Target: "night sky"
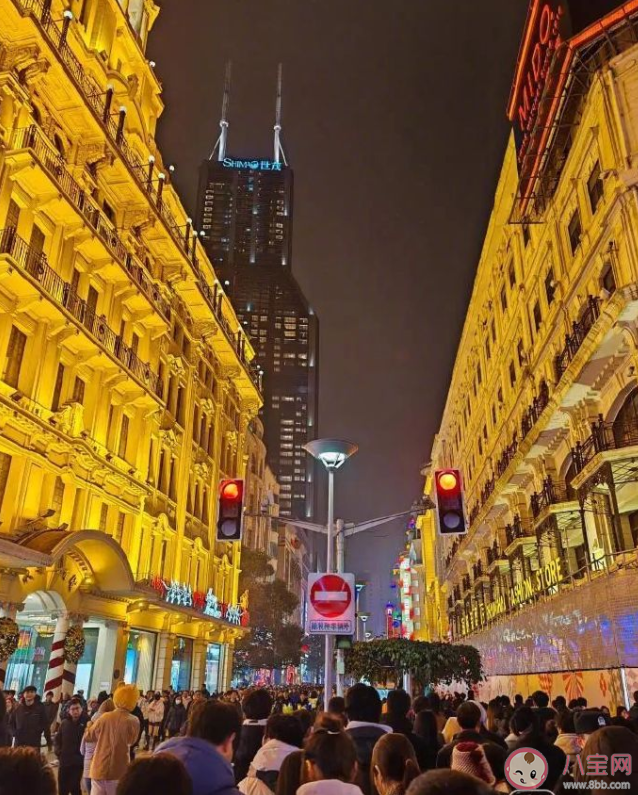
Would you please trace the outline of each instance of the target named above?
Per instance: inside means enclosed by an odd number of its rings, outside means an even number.
[[[188,208],[194,213],[197,169],[217,140],[225,60],[233,60],[228,154],[239,157],[271,156],[277,63],[284,67],[283,138],[288,160],[295,172],[293,270],[321,322],[319,430],[322,436],[339,436],[359,443],[360,451],[337,475],[336,513],[350,521],[406,510],[422,488],[419,466],[429,458],[433,435],[438,426],[508,133],[505,110],[527,5],[524,0],[163,0],[161,14],[150,36],[149,57],[156,61],[167,107],[157,132],[166,163],[176,164],[175,182]],[[382,631],[381,605],[390,597],[391,567],[405,540],[401,524],[363,535],[349,543],[348,569],[370,580],[367,604]]]

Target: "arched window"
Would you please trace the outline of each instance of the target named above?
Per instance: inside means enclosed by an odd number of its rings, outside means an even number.
[[[638,443],[638,389],[635,390],[629,394],[613,422],[612,429],[616,448],[628,446]]]

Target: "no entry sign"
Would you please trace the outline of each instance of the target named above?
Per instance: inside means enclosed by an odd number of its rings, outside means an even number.
[[[353,574],[309,574],[309,594],[308,625],[307,630],[309,634],[354,634],[355,628],[355,578]]]

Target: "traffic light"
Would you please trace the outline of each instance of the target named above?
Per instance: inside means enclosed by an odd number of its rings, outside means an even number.
[[[448,534],[467,534],[467,526],[465,514],[464,498],[461,474],[457,469],[436,470],[434,474],[436,511],[439,533],[443,535]]]
[[[351,649],[353,645],[353,640],[351,635],[336,635],[335,638],[335,648],[344,650]]]
[[[217,536],[217,541],[241,541],[242,535],[244,481],[239,479],[224,479],[220,481],[218,500]]]

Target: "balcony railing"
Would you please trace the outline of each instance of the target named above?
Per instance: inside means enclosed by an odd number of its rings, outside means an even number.
[[[50,3],[45,0],[12,0],[24,15],[30,14],[38,20],[52,47],[57,51],[60,58],[89,105],[104,127],[140,186],[148,195],[176,243],[186,256],[190,255],[193,244],[190,229],[187,234],[182,235],[180,227],[158,191],[150,180],[145,180],[144,174],[149,165],[143,162],[126,140],[121,123],[116,122],[106,98],[113,95],[102,90],[98,84],[88,74],[69,46],[64,28],[53,19],[50,12]]]
[[[480,498],[480,503],[481,507],[485,505],[494,490],[496,480],[493,474],[486,482],[484,486],[481,491]]]
[[[506,539],[508,547],[517,540],[527,538],[535,538],[533,531],[529,523],[521,519],[520,515],[515,515],[512,523],[507,525],[505,529]]]
[[[497,463],[496,469],[497,477],[501,477],[504,473],[515,456],[518,449],[518,441],[515,436],[511,444],[504,448],[500,458]]]
[[[446,568],[450,566],[451,563],[459,548],[459,543],[455,540],[446,558]]]
[[[631,446],[638,445],[638,417],[625,416],[621,422],[617,421],[610,423],[605,423],[601,414],[598,420],[591,424],[591,435],[582,443],[578,442],[576,446],[572,451],[572,455],[577,473],[581,472],[585,467],[597,454],[610,450],[616,450]]]
[[[116,358],[140,381],[155,393],[159,394],[161,383],[157,374],[153,372],[149,364],[142,361],[133,350],[108,325],[105,318],[96,314],[86,301],[78,296],[71,284],[63,280],[48,264],[44,254],[30,247],[23,239],[18,236],[14,228],[0,229],[0,254],[7,254],[32,278],[40,285],[45,293],[56,303],[67,311],[108,351]]]
[[[488,567],[497,561],[503,559],[503,555],[496,541],[495,540],[492,546],[488,546],[486,551],[487,563]]]
[[[113,115],[111,111],[113,91],[104,91],[86,71],[67,43],[68,26],[60,26],[51,16],[50,8],[51,4],[48,0],[12,0],[23,15],[31,15],[38,21],[51,45],[58,55],[93,112],[105,130],[112,143],[117,149],[139,187],[146,195],[176,244],[191,264],[198,277],[198,283],[204,295],[203,284],[210,295],[211,291],[201,275],[196,254],[196,241],[190,222],[179,225],[163,198],[164,180],[152,180],[151,164],[143,161],[129,144],[124,131],[124,117],[120,114]],[[261,374],[245,360],[244,340],[241,334],[233,335],[231,330],[230,338],[241,357],[251,381],[261,392]],[[220,308],[215,314],[217,319],[226,330],[227,323]]]
[[[530,500],[530,506],[532,514],[535,520],[546,508],[550,506],[570,501],[571,497],[565,484],[553,482],[551,477],[547,477],[544,481],[541,491],[533,493]]]
[[[144,269],[127,250],[123,244],[115,227],[86,191],[82,189],[69,172],[66,160],[50,144],[39,128],[35,124],[25,128],[18,129],[14,133],[11,146],[14,150],[27,149],[33,152],[37,159],[58,184],[69,200],[80,212],[88,224],[105,244],[114,257],[126,270],[133,280],[165,319],[170,319],[170,307]]]
[[[540,387],[538,396],[534,397],[533,401],[525,411],[522,418],[521,425],[521,436],[523,440],[534,426],[549,403],[549,388],[546,382],[542,380]]]
[[[554,365],[556,380],[558,382],[567,369],[594,324],[600,315],[599,300],[596,296],[589,296],[587,306],[580,319],[572,322],[572,333],[566,335],[564,349],[555,357]]]

